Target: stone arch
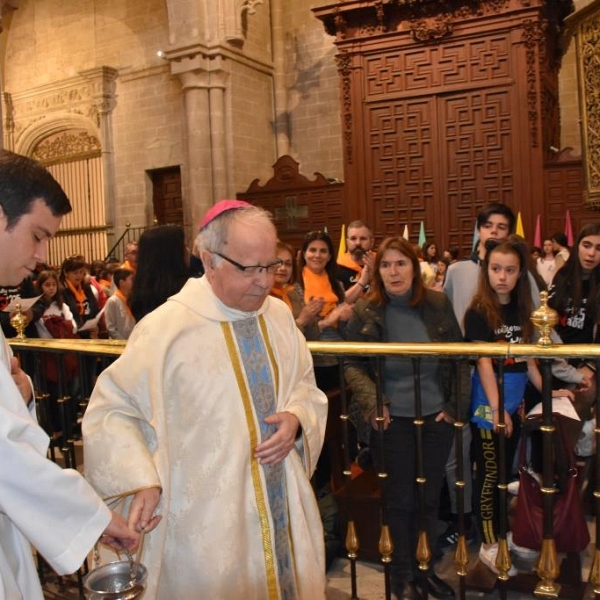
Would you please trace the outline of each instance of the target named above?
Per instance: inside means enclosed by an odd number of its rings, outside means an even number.
[[[72,113],[56,113],[42,120],[36,121],[28,126],[21,134],[15,142],[15,146],[14,151],[27,156],[31,156],[37,145],[46,138],[54,134],[74,129],[79,130],[83,130],[101,141],[101,134],[100,129],[92,119],[83,115]]]

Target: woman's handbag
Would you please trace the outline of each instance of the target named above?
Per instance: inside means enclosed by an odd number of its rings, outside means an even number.
[[[54,315],[43,320],[44,324],[47,329],[54,339],[79,339],[79,336],[73,332],[73,326],[61,316]],[[47,380],[56,384],[59,380],[59,376],[57,360],[59,358],[53,353],[43,353],[43,367]],[[64,375],[67,381],[71,380],[77,375],[79,368],[77,355],[72,353],[64,353]]]
[[[560,491],[554,494],[554,508],[553,533],[557,552],[578,552],[584,550],[591,541],[579,495],[578,484],[578,475],[573,450],[570,446],[564,430],[563,419],[560,415],[554,415],[555,431],[553,436],[554,442],[555,469],[558,477],[555,481]],[[540,550],[543,538],[543,508],[542,494],[538,480],[528,469],[526,454],[527,441],[532,438],[531,432],[539,428],[542,423],[541,419],[537,417],[525,420],[519,456],[519,487],[516,512],[513,523],[513,540],[518,545],[535,550]]]

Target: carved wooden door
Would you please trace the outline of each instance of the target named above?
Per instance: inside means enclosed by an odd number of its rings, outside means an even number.
[[[463,240],[461,232],[472,232],[476,208],[484,202],[499,201],[512,204],[514,183],[509,89],[498,88],[492,91],[486,90],[373,103],[366,106],[365,120],[370,133],[364,155],[367,159],[366,180],[370,188],[368,195],[371,199],[369,219],[382,236],[401,234],[405,223],[415,235],[423,221],[429,236],[439,240],[444,237],[449,246],[460,245]]]
[[[157,169],[149,172],[153,188],[153,206],[155,222],[158,224],[172,224],[183,225],[183,215],[182,192],[180,167],[169,167],[171,168]]]
[[[336,38],[342,95],[345,162],[345,219],[365,218],[373,223],[378,238],[391,234],[401,234],[408,224],[411,241],[417,242],[421,221],[427,234],[443,247],[458,246],[465,255],[471,248],[476,213],[483,204],[496,200],[508,204],[532,230],[536,213],[544,213],[544,164],[558,135],[556,39],[563,18],[573,7],[567,0],[505,0],[402,1],[390,2],[349,0],[343,3],[312,9]]]

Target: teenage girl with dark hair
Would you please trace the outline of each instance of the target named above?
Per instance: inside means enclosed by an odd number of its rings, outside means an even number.
[[[542,255],[536,260],[536,270],[546,283],[546,286],[550,286],[555,270],[556,265],[555,262],[555,257],[552,240],[548,238],[543,241]]]
[[[63,261],[60,274],[60,281],[64,300],[70,308],[76,323],[78,330],[88,321],[95,318],[100,311],[98,302],[90,284],[86,281],[87,269],[86,261],[82,255],[72,255]],[[78,332],[80,336],[85,339],[98,337],[100,327],[96,326],[88,330]]]
[[[565,264],[554,276],[549,292],[549,305],[559,313],[559,321],[555,327],[556,332],[565,344],[585,344],[598,343],[600,339],[599,327],[600,321],[600,223],[586,225],[581,229],[569,258]],[[575,406],[583,420],[589,420],[591,416],[591,408],[595,400],[595,363],[583,360],[573,360],[569,361],[584,375],[584,384],[579,386],[586,390],[577,394]]]
[[[432,240],[427,240],[423,245],[421,249],[423,254],[424,261],[428,263],[435,274],[437,274],[438,262],[440,258],[440,254],[438,250],[437,244]]]
[[[41,297],[36,304],[40,317],[35,322],[35,327],[40,338],[75,338],[77,330],[76,322],[68,305],[63,299],[59,284],[58,274],[52,270],[43,270],[37,278],[36,285]],[[59,374],[55,355],[44,354],[42,358],[42,363],[46,378],[47,390],[49,394],[47,414],[43,412],[41,421],[49,434],[56,438],[66,424],[62,424],[58,401],[59,393],[58,378]],[[73,381],[78,371],[77,357],[72,354],[64,354],[63,386],[71,392],[77,389]],[[66,417],[72,419],[76,418],[71,406],[66,409]]]
[[[146,230],[139,239],[139,250],[137,268],[129,301],[129,305],[136,322],[165,302],[169,297],[179,292],[188,278],[189,270],[189,254],[185,244],[184,230],[179,226],[166,224],[153,227]]]
[[[510,234],[507,239],[498,243],[489,240],[479,279],[477,291],[465,315],[465,337],[466,341],[506,343],[532,343],[534,332],[530,317],[533,307],[528,270],[528,250],[522,238]],[[498,363],[496,359],[483,357],[478,359],[472,379],[471,400],[471,418],[473,434],[473,456],[478,476],[475,482],[479,524],[483,539],[479,555],[480,560],[492,570],[498,572],[495,564],[498,551],[497,523],[499,496],[497,488],[499,476],[498,444],[500,416],[499,412]],[[520,431],[520,422],[515,416],[522,401],[528,379],[539,391],[542,385],[541,375],[535,359],[516,360],[511,358],[504,361],[504,421],[506,425],[506,466],[511,467]],[[555,390],[552,395],[572,397],[572,393],[565,390]]]

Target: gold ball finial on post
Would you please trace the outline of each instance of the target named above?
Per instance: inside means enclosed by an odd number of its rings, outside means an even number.
[[[28,317],[21,312],[21,305],[16,303],[15,308],[15,313],[11,316],[10,321],[11,326],[17,331],[16,339],[22,340],[26,338],[24,332],[29,322]]]
[[[553,328],[558,321],[558,314],[555,310],[548,306],[548,292],[543,290],[540,294],[540,298],[541,304],[539,308],[532,312],[530,319],[539,333],[538,345],[543,346],[551,346],[553,343],[550,337]]]

